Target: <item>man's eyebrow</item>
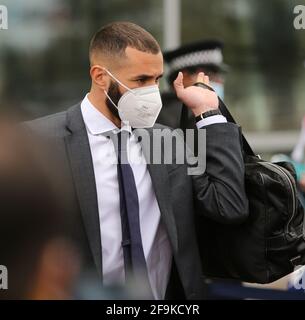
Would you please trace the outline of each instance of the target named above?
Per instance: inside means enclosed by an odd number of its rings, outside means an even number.
[[[135,76],[132,78],[137,79],[148,79],[146,80],[151,79],[155,77],[152,75],[143,74]],[[157,75],[157,79],[161,78],[163,75],[163,73],[158,76]]]

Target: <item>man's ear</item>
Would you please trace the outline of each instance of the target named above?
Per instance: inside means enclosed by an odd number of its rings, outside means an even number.
[[[107,73],[104,69],[104,68],[99,65],[93,65],[92,67],[91,65],[90,72],[91,78],[93,83],[101,89],[108,91],[109,81],[108,79],[109,77]]]

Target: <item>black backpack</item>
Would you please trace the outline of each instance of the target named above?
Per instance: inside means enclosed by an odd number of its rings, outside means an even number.
[[[271,163],[262,159],[254,153],[243,135],[241,135],[245,166],[245,181],[246,191],[249,202],[249,218],[242,225],[224,225],[203,217],[196,217],[197,233],[203,267],[205,274],[210,277],[233,279],[255,283],[270,283],[294,271],[296,266],[305,264],[305,228],[304,209],[299,200],[295,171],[292,165],[287,162]],[[221,112],[229,122],[235,122],[222,100],[219,99]]]

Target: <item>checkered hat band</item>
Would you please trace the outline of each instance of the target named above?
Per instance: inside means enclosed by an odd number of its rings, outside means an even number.
[[[184,55],[174,59],[173,60],[169,65],[171,72],[183,69],[187,67],[190,67],[198,65],[207,64],[214,64],[218,65],[222,63],[223,62],[223,58],[221,50],[217,49],[212,49],[214,50],[208,50],[200,51]]]

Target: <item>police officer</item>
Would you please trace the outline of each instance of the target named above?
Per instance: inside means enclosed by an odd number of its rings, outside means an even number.
[[[168,67],[168,74],[167,78],[170,88],[168,91],[164,92],[162,96],[163,106],[157,121],[162,124],[175,128],[179,128],[181,118],[182,106],[175,94],[172,85],[177,76],[179,71],[183,71],[183,81],[185,87],[193,85],[196,81],[196,74],[202,70],[210,79],[210,84],[216,92],[220,98],[224,99],[224,88],[225,74],[229,67],[223,63],[223,43],[218,40],[205,40],[199,42],[188,44],[180,47],[174,50],[168,51],[164,53],[164,59]],[[195,120],[193,115],[187,109],[183,110],[185,119],[187,117],[187,128],[193,128],[194,126]]]

